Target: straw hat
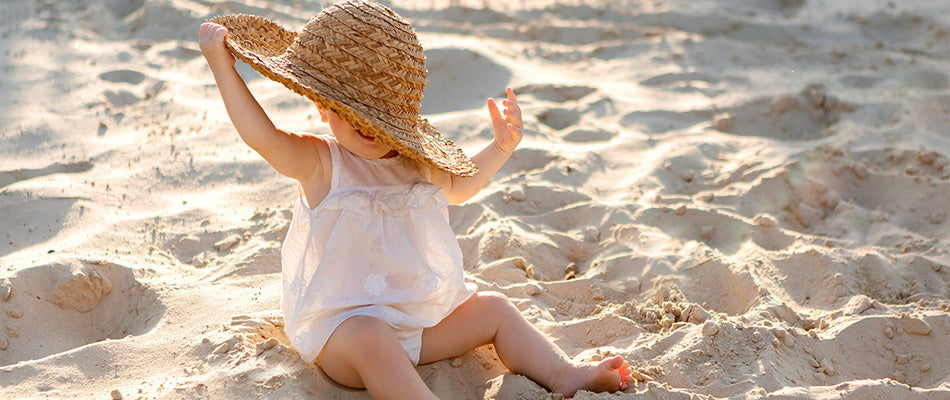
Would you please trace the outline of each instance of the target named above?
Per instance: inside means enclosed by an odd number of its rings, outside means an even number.
[[[424,52],[410,23],[387,7],[366,0],[347,0],[331,5],[312,18],[298,34],[262,17],[243,15],[218,16],[208,21],[228,28],[227,48],[237,57],[265,76],[283,84],[295,92],[333,111],[360,132],[419,162],[459,176],[471,176],[478,172],[476,165],[455,143],[444,137],[419,114],[426,80],[425,57]]]

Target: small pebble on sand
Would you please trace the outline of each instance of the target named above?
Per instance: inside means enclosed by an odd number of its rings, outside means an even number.
[[[766,214],[760,214],[755,216],[753,222],[757,225],[763,227],[774,227],[778,225],[777,220],[773,216]]]
[[[4,302],[8,301],[12,294],[12,286],[10,281],[3,277],[0,281],[0,302]]]
[[[905,332],[916,335],[920,335],[925,336],[930,334],[932,330],[928,323],[920,319],[908,317],[902,317],[901,320],[901,325]]]
[[[703,334],[707,336],[713,336],[718,333],[720,328],[718,323],[714,321],[706,321],[703,326],[702,329]]]

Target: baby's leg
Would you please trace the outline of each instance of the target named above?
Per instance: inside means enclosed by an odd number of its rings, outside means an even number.
[[[346,320],[334,331],[318,358],[319,365],[330,378],[342,385],[357,388],[366,388],[374,399],[437,399],[419,376],[390,326],[381,320],[366,316],[356,316]]]
[[[493,343],[500,359],[514,373],[523,374],[554,392],[571,397],[580,389],[598,392],[624,390],[631,379],[628,363],[619,356],[597,363],[583,364],[574,364],[562,350],[527,321],[520,312],[504,295],[493,292],[479,292],[437,325],[423,331],[420,363],[428,363],[463,354],[481,345]]]

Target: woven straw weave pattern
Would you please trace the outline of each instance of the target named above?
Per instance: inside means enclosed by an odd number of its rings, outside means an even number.
[[[425,54],[411,24],[393,11],[379,4],[361,0],[351,0],[332,5],[311,19],[298,35],[265,18],[246,15],[230,15],[213,18],[209,21],[220,24],[229,29],[227,47],[237,57],[265,76],[283,84],[295,92],[331,110],[361,132],[405,155],[422,163],[459,176],[472,176],[478,171],[471,159],[454,143],[441,135],[419,113],[426,81]]]

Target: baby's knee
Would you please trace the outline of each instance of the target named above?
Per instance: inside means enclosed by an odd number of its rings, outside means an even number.
[[[480,304],[494,315],[520,314],[520,312],[510,299],[502,293],[491,291],[486,291],[477,293],[476,295]]]

